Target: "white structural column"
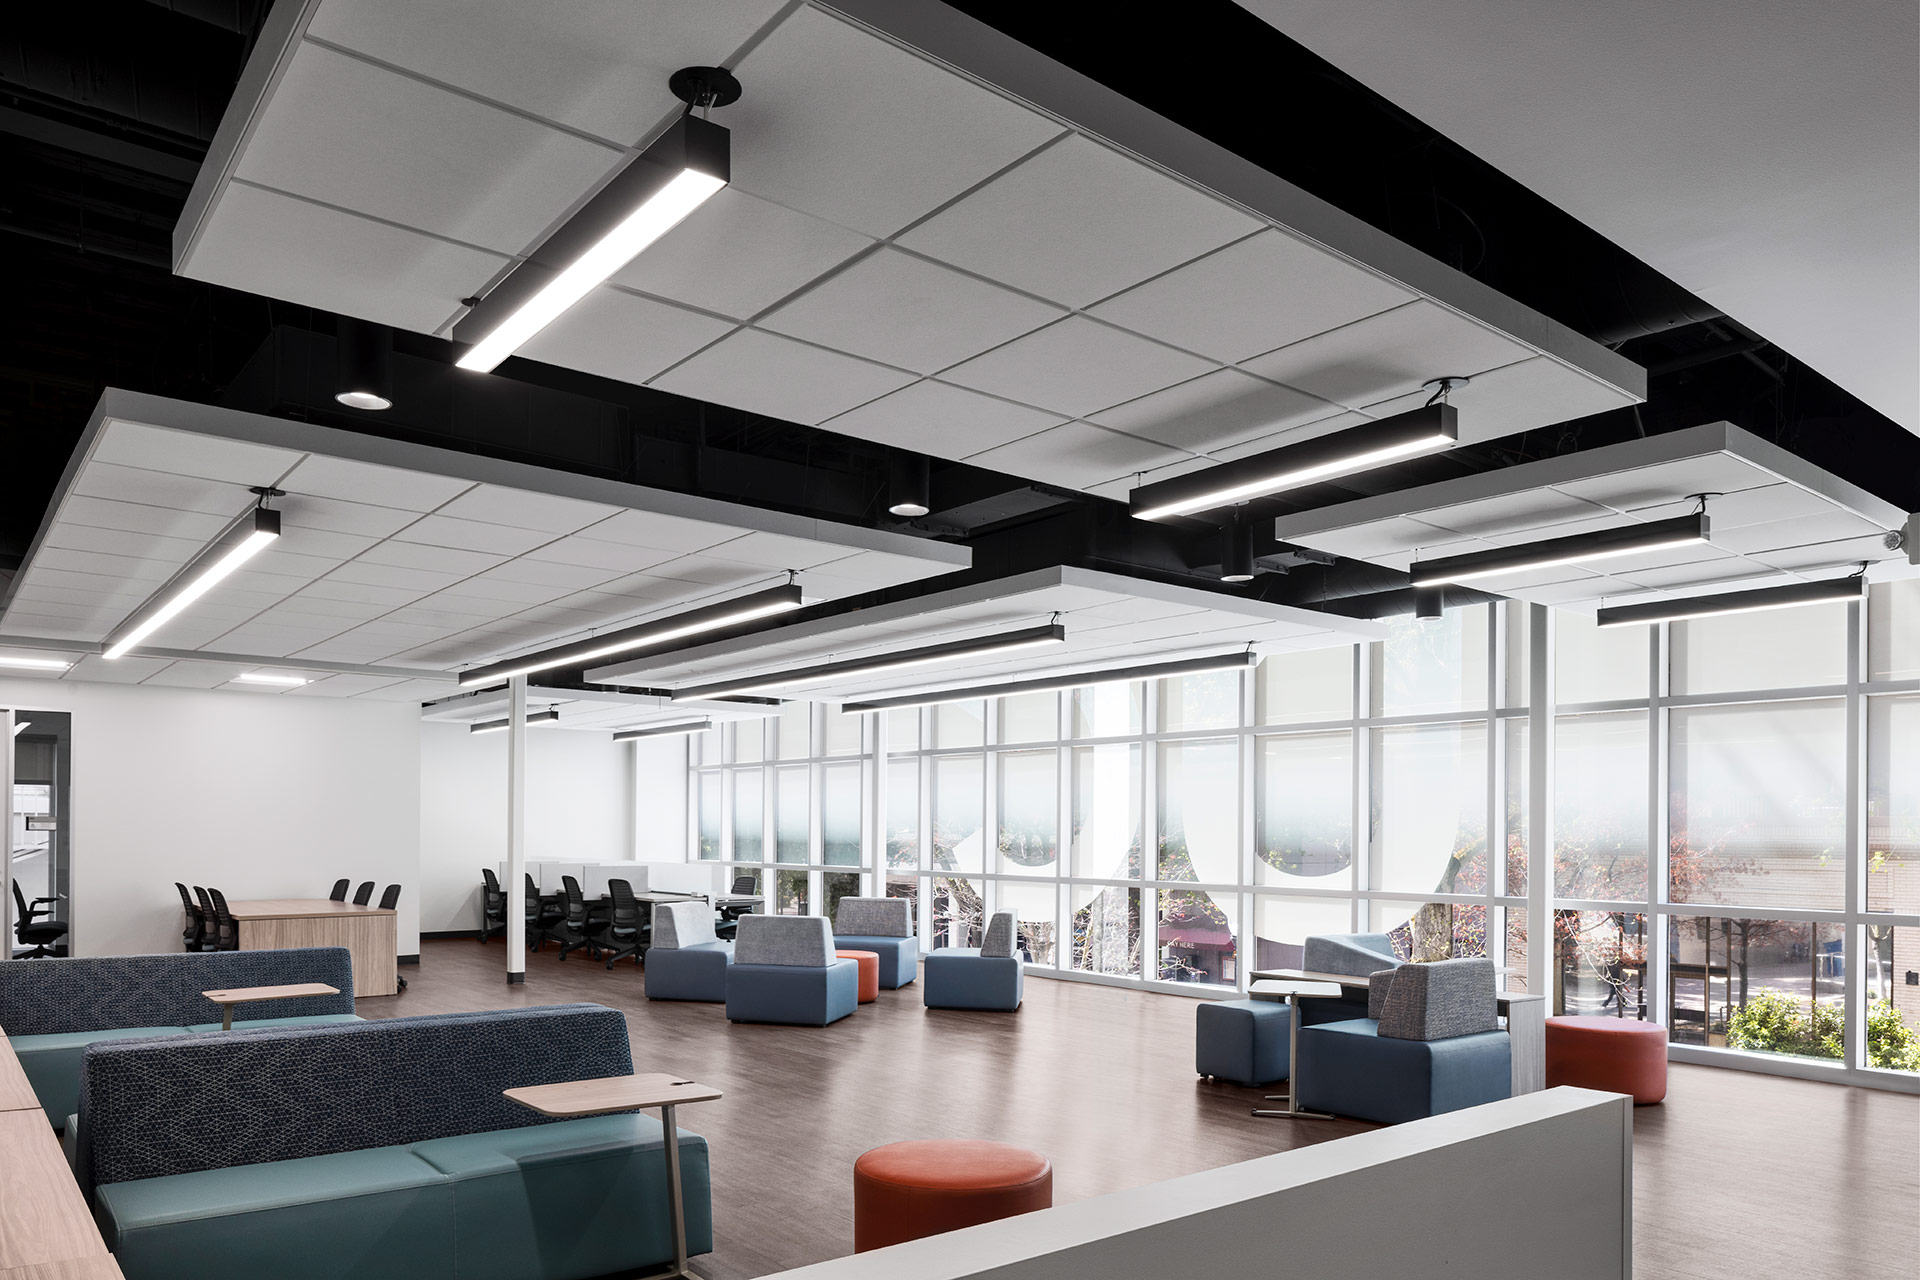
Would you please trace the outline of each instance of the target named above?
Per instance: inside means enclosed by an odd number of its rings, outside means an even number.
[[[1528,605],[1530,634],[1529,719],[1527,941],[1527,991],[1552,998],[1551,980],[1554,944],[1551,904],[1554,887],[1554,710],[1556,694],[1554,675],[1554,636],[1550,610],[1540,604]]]
[[[527,681],[523,674],[509,680],[507,806],[508,832],[507,836],[508,858],[507,980],[511,986],[525,981],[526,950],[525,946]]]

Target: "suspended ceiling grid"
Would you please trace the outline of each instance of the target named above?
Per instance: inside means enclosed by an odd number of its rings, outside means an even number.
[[[1401,411],[1423,402],[1422,381],[1445,373],[1475,376],[1456,397],[1465,441],[1496,437],[1633,403],[1645,395],[1642,369],[932,0],[581,2],[534,6],[507,0],[291,0],[275,9],[175,234],[181,274],[425,332],[447,334],[466,297],[483,292],[679,111],[665,81],[676,66],[718,63],[738,69],[746,95],[714,116],[734,132],[733,184],[523,349],[530,358],[1108,496],[1130,487]]]
[[[167,399],[109,389],[102,399],[0,614],[0,652],[72,658],[22,638],[96,646],[255,501],[249,485],[281,488],[282,536],[125,658],[82,657],[63,678],[206,688],[226,686],[243,669],[299,671],[302,663],[356,668],[283,691],[294,695],[416,700],[448,693],[443,672],[784,582],[793,569],[808,602],[838,599],[967,568],[971,552],[949,544]]]
[[[1276,537],[1312,548],[1404,570],[1415,561],[1512,546],[1629,523],[1668,519],[1698,509],[1691,495],[1708,493],[1711,543],[1593,563],[1561,566],[1477,582],[1473,585],[1536,603],[1581,608],[1846,576],[1866,563],[1874,580],[1915,573],[1905,551],[1888,546],[1888,538],[1907,518],[1898,508],[1738,427],[1722,422],[1281,517],[1275,522]]]
[[[590,682],[667,688],[686,687],[724,678],[889,653],[933,643],[969,640],[1059,620],[1068,633],[1062,646],[800,686],[780,695],[819,701],[843,701],[903,688],[962,685],[1232,652],[1252,645],[1261,653],[1326,647],[1384,638],[1380,624],[1073,567],[1054,567],[782,627],[763,635],[718,642],[588,670]]]

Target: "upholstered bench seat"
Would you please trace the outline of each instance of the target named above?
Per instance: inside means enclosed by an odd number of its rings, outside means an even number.
[[[654,905],[652,944],[644,953],[645,993],[648,999],[721,1002],[726,999],[727,971],[734,959],[734,943],[716,939],[713,908],[705,902],[680,902]]]
[[[188,1033],[185,1026],[144,1026],[108,1029],[10,1036],[9,1042],[34,1092],[53,1125],[57,1128],[78,1109],[79,1077],[82,1055],[88,1045],[102,1041],[183,1035]]]
[[[1299,1035],[1301,1060],[1295,1085],[1302,1107],[1390,1124],[1428,1117],[1509,1097],[1511,1093],[1511,1039],[1503,1030],[1424,1041],[1381,1037],[1374,1019],[1356,1019],[1334,1023],[1302,1026]]]
[[[884,989],[897,989],[915,982],[919,959],[917,942],[913,934],[913,902],[904,898],[846,896],[836,904],[833,926],[833,946],[839,950],[875,952],[879,957],[879,986]]]
[[[751,914],[740,918],[733,961],[726,971],[726,1013],[730,1021],[825,1026],[856,1012],[858,991],[858,963],[834,956],[830,923],[825,917]]]

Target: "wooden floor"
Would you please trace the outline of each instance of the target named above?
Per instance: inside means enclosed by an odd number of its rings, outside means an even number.
[[[580,955],[558,963],[552,949],[529,957],[525,986],[504,985],[504,943],[428,942],[404,996],[358,1000],[361,1014],[376,1017],[590,1000],[626,1011],[638,1070],[674,1071],[725,1090],[724,1099],[682,1109],[680,1124],[707,1137],[712,1151],[715,1251],[696,1266],[710,1280],[743,1280],[851,1252],[851,1165],[862,1150],[904,1138],[962,1136],[1006,1140],[1043,1151],[1054,1163],[1056,1204],[1157,1181],[1367,1129],[1356,1122],[1261,1120],[1247,1115],[1261,1091],[1201,1082],[1192,1073],[1192,1001],[1067,981],[1029,980],[1024,1010],[1015,1015],[925,1011],[916,986],[889,993],[830,1029],[733,1026],[717,1005],[646,1002],[639,970],[627,961],[611,973]],[[1920,1246],[1920,1098],[1676,1064],[1667,1103],[1635,1112],[1635,1247],[1637,1280],[1869,1277],[1905,1275]]]

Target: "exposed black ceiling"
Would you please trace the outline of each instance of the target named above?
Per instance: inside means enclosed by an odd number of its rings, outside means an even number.
[[[312,309],[177,278],[169,273],[171,229],[268,7],[267,0],[95,0],[13,7],[0,38],[0,229],[12,287],[0,376],[0,426],[12,482],[0,529],[0,568],[22,555],[88,415],[105,385],[235,405],[843,519],[886,524],[884,446],[520,360],[509,361],[487,391],[450,379],[448,344],[418,335],[400,335],[401,375],[415,386],[408,408],[377,419],[337,409],[303,371],[325,366],[335,319]],[[1190,0],[1159,22],[1088,22],[1080,7],[959,0],[956,7],[1164,114],[1412,245],[1650,367],[1650,403],[1450,453],[1268,503],[1276,512],[1725,418],[1760,433],[1908,509],[1920,508],[1920,440],[1248,14],[1227,0]],[[982,567],[1068,561],[1181,577],[1218,560],[1206,529],[1144,530],[1110,504],[954,464],[937,464],[930,535],[970,537]],[[527,413],[528,399],[551,395],[574,407],[563,415]],[[1262,546],[1270,569],[1300,564],[1283,548]],[[1322,598],[1341,592],[1317,566],[1311,576]],[[1269,577],[1248,591],[1287,591]]]

